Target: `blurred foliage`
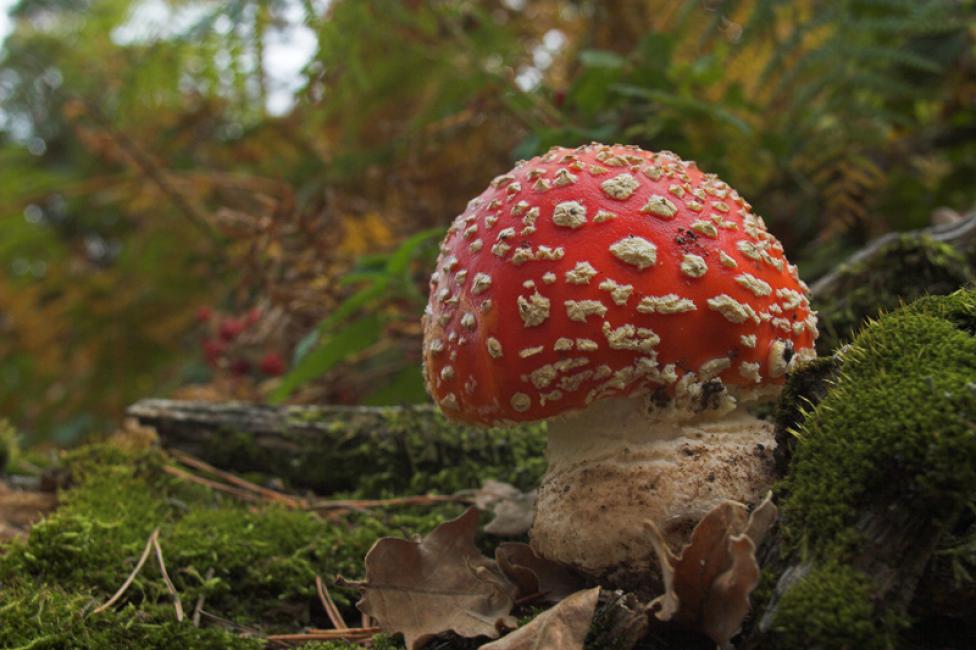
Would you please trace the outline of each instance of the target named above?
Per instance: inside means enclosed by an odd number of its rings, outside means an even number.
[[[433,228],[443,228],[494,175],[554,144],[572,145],[595,139],[676,151],[729,181],[754,204],[809,279],[879,232],[926,226],[937,207],[965,211],[976,201],[976,11],[973,0],[534,0],[21,0],[12,11],[14,27],[0,54],[0,411],[30,435],[69,441],[116,418],[129,401],[157,392],[211,399],[274,397],[340,403],[420,401],[418,325]],[[274,54],[306,34],[312,45],[293,100],[283,108]],[[167,16],[155,30],[143,28],[150,9]]]

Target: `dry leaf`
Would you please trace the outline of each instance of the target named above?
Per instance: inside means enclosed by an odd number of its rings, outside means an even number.
[[[526,625],[498,640],[482,646],[482,650],[582,650],[596,607],[600,591],[599,586],[594,588],[577,592],[566,598],[550,609],[537,616]]]
[[[518,587],[518,600],[538,594],[540,600],[553,603],[559,602],[584,586],[583,579],[577,574],[564,565],[538,556],[528,544],[512,542],[505,542],[496,547],[495,558],[502,572]]]
[[[654,549],[660,561],[665,592],[650,604],[659,620],[672,621],[706,634],[722,647],[727,647],[731,638],[737,633],[749,609],[749,595],[758,583],[760,574],[754,551],[774,521],[778,512],[769,494],[750,516],[745,505],[729,500],[718,505],[701,520],[692,533],[690,541],[678,557],[670,552],[659,530],[650,522],[646,522]]]
[[[507,483],[489,479],[483,482],[482,487],[473,493],[473,502],[479,509],[492,512],[495,516],[483,530],[488,533],[499,536],[516,536],[528,532],[532,524],[537,493],[535,490],[525,493]]]
[[[385,632],[403,634],[408,648],[415,650],[440,633],[452,631],[463,637],[487,636],[496,639],[500,628],[514,628],[518,623],[509,615],[514,603],[515,587],[505,578],[494,561],[482,555],[473,544],[480,512],[470,507],[463,515],[439,526],[419,541],[385,538],[378,540],[366,555],[366,579],[360,583],[350,583],[360,588],[364,595],[357,605],[360,610],[374,619]]]

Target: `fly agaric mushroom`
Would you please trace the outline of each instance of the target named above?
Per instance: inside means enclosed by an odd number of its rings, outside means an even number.
[[[456,218],[443,241],[424,318],[424,368],[429,391],[448,418],[487,426],[548,419],[548,469],[540,489],[530,543],[540,554],[624,587],[629,577],[657,573],[643,522],[651,520],[676,552],[705,513],[726,499],[755,504],[771,486],[772,425],[749,414],[742,405],[777,396],[790,367],[815,355],[816,319],[795,266],[786,261],[781,244],[732,187],[670,152],[651,153],[634,146],[593,144],[573,149],[556,147],[500,176]]]

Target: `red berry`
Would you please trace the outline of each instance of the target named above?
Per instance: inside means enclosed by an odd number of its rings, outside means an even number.
[[[279,376],[285,373],[286,368],[285,363],[281,356],[275,352],[269,352],[261,359],[259,367],[261,372],[266,375],[273,376]]]
[[[230,370],[233,375],[238,377],[243,376],[249,373],[251,369],[251,363],[245,359],[235,359],[230,366]]]
[[[253,308],[247,312],[245,319],[245,324],[249,326],[257,322],[261,317],[262,313],[260,309],[256,308]]]
[[[206,306],[202,306],[197,310],[196,314],[196,318],[199,323],[206,323],[210,321],[213,316],[213,311],[211,307]]]
[[[226,342],[234,340],[245,328],[245,324],[241,321],[237,319],[227,319],[221,323],[218,332],[221,339]]]
[[[222,341],[214,339],[203,340],[202,347],[204,355],[209,365],[216,366],[220,359],[224,354],[226,350],[226,344]]]

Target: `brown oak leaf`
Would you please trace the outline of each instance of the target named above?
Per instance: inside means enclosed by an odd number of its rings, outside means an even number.
[[[550,609],[538,615],[526,625],[498,640],[482,646],[482,650],[582,650],[593,618],[600,591],[599,586],[594,588],[577,592],[569,596]]]
[[[516,589],[503,575],[495,561],[482,555],[473,543],[479,517],[478,509],[469,508],[463,515],[439,526],[419,541],[385,538],[378,540],[365,556],[366,576],[364,581],[350,584],[359,588],[364,595],[356,607],[374,619],[386,633],[403,633],[408,648],[415,650],[442,632],[452,631],[463,637],[487,636],[496,639],[501,628],[515,628],[518,622],[509,615],[514,603]]]
[[[777,510],[769,494],[750,516],[745,505],[732,501],[724,501],[707,514],[695,528],[688,543],[677,557],[671,552],[659,530],[650,522],[645,522],[661,566],[665,592],[651,603],[650,607],[660,621],[672,621],[705,634],[722,647],[729,647],[730,639],[738,632],[749,609],[749,595],[758,584],[760,572],[755,556],[756,548],[776,518]]]
[[[557,603],[584,586],[583,578],[564,565],[538,556],[528,544],[513,542],[505,542],[496,547],[495,558],[502,572],[518,587],[518,600],[539,596],[533,600]]]

